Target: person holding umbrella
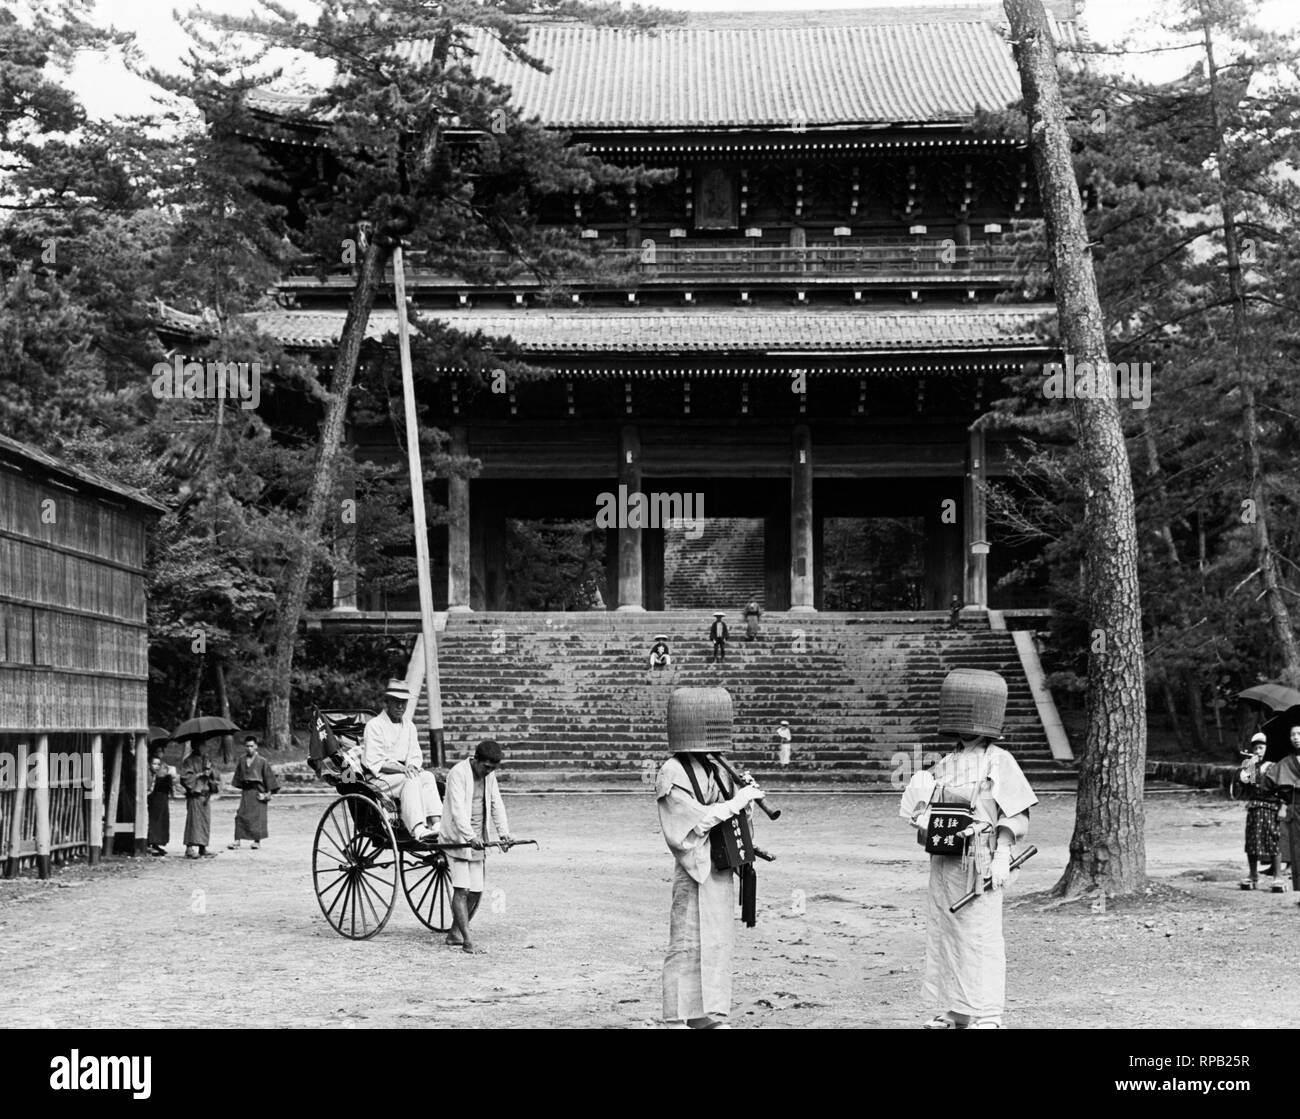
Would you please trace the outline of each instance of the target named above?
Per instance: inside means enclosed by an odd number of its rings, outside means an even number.
[[[1300,787],[1300,714],[1290,714],[1287,719],[1290,724],[1287,734],[1288,754],[1265,776],[1265,783],[1278,791],[1282,801],[1280,817],[1289,823],[1289,852],[1285,852],[1289,856],[1292,890],[1300,893],[1300,833],[1295,814],[1300,808],[1300,795],[1296,795]],[[1285,853],[1279,850],[1279,860]]]
[[[207,850],[211,832],[210,801],[212,793],[219,791],[219,779],[204,751],[205,742],[210,738],[239,730],[230,721],[219,717],[202,717],[184,722],[173,734],[175,741],[190,740],[190,752],[182,762],[180,769],[180,781],[186,795],[187,809],[184,837],[186,859],[215,858],[216,854]]]

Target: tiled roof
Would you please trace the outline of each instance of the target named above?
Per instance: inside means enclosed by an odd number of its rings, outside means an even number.
[[[854,124],[959,122],[970,118],[977,107],[994,110],[1020,98],[1020,85],[1009,46],[998,29],[1004,18],[999,5],[976,5],[791,13],[775,19],[764,13],[699,13],[680,26],[664,26],[649,33],[540,20],[531,27],[527,48],[552,68],[548,75],[514,61],[484,32],[474,40],[476,72],[511,87],[524,116],[537,116],[547,126],[580,129],[620,129],[844,126]],[[256,103],[270,111],[288,113],[306,106],[305,96],[263,94]],[[1077,37],[1073,21],[1056,18],[1057,37],[1071,40]],[[427,56],[430,44],[416,43],[408,51],[417,61]]]
[[[1049,303],[1010,307],[999,306],[933,310],[812,309],[682,310],[591,310],[449,311],[432,316],[458,331],[511,339],[528,353],[769,353],[781,351],[859,353],[962,351],[1043,346],[1046,342],[1039,324],[1055,310]],[[321,348],[336,345],[345,317],[345,311],[283,310],[257,315],[259,327],[290,347]],[[396,333],[396,311],[373,311],[366,331],[372,340]]]

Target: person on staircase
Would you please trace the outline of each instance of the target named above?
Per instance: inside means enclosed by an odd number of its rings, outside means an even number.
[[[670,667],[672,662],[666,634],[656,634],[650,651],[649,664],[651,669],[660,669]]]
[[[414,721],[406,719],[406,711],[410,698],[410,689],[403,679],[390,679],[383,697],[383,710],[365,725],[362,746],[362,762],[382,787],[398,798],[402,822],[413,839],[420,843],[436,840],[438,823],[442,815],[442,805],[434,773],[423,768],[424,759]]]
[[[924,999],[945,1009],[922,1026],[929,1029],[1001,1028],[1005,1001],[1006,955],[1002,927],[1003,893],[1009,881],[1012,845],[1027,836],[1030,807],[1038,802],[1013,755],[992,742],[1002,737],[1008,686],[998,673],[971,668],[951,671],[941,685],[938,733],[956,736],[957,746],[930,770],[916,773],[905,788],[898,812],[917,829],[917,837],[930,853]],[[949,908],[972,891],[976,898],[953,914]]]
[[[714,620],[709,630],[709,637],[712,644],[712,659],[715,664],[725,660],[726,650],[726,643],[729,638],[729,629],[725,621],[725,612],[715,611],[713,615]]]
[[[763,611],[756,598],[752,598],[743,611],[746,625],[746,641],[756,641],[760,635],[760,622]]]

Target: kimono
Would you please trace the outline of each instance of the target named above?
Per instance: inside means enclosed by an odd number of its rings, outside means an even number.
[[[709,630],[709,635],[713,648],[713,655],[715,660],[725,658],[726,643],[729,638],[729,629],[725,621],[718,619],[713,622]]]
[[[671,897],[669,944],[663,967],[663,1017],[668,1023],[706,1018],[725,1021],[731,1009],[735,892],[733,871],[713,869],[708,831],[734,814],[726,803],[726,793],[708,767],[692,756],[683,754],[668,759],[657,773],[656,792],[659,820],[666,843],[675,859]],[[705,802],[696,799],[685,767],[693,765]]]
[[[238,761],[232,781],[234,787],[242,790],[240,806],[235,818],[234,838],[238,840],[249,839],[257,842],[268,836],[268,809],[267,798],[279,788],[278,780],[272,767],[262,756],[258,755],[251,758],[245,756]]]
[[[1250,788],[1246,812],[1245,852],[1248,857],[1269,864],[1278,856],[1280,823],[1278,817],[1282,799],[1268,776],[1274,767],[1271,763],[1264,762],[1258,765],[1243,765],[1240,780]]]
[[[192,752],[180,765],[180,781],[186,793],[187,814],[183,840],[186,846],[207,847],[210,842],[210,795],[219,790],[219,780],[208,759],[200,753]]]
[[[933,1005],[975,1019],[1000,1019],[1005,1005],[1005,947],[1002,928],[1003,890],[982,891],[982,880],[989,872],[997,827],[1008,827],[1019,842],[1028,832],[1028,809],[1038,801],[1012,754],[995,745],[960,748],[944,757],[929,771],[914,775],[903,795],[899,814],[923,827],[927,823],[929,800],[973,802],[974,819],[994,826],[972,839],[970,856],[931,855],[927,903],[927,939],[923,997]],[[954,914],[948,908],[972,890],[980,890],[973,902]]]
[[[763,612],[756,600],[752,600],[745,608],[744,613],[747,640],[754,640],[759,636],[761,616]]]
[[[157,775],[151,774],[151,786],[147,795],[148,818],[148,843],[153,846],[165,847],[170,840],[170,800],[173,788],[173,779],[169,770],[165,766]]]
[[[1264,786],[1275,789],[1286,806],[1287,818],[1286,822],[1287,844],[1278,851],[1282,859],[1289,860],[1293,891],[1300,891],[1300,826],[1297,826],[1296,813],[1300,808],[1300,797],[1296,794],[1300,786],[1300,754],[1294,752],[1277,763],[1264,779]]]

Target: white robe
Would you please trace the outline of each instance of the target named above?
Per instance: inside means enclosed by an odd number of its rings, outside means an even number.
[[[1000,1018],[1004,1010],[1006,958],[1002,926],[1003,891],[982,892],[958,913],[949,913],[949,907],[979,885],[988,871],[996,827],[1009,828],[1018,842],[1028,831],[1028,809],[1038,801],[1013,756],[1002,748],[992,745],[958,750],[944,757],[931,771],[914,775],[901,801],[900,815],[923,827],[927,821],[930,798],[968,801],[980,786],[974,802],[975,819],[993,825],[993,829],[975,838],[973,859],[932,854],[927,902],[927,941],[923,998],[932,1005],[974,1018]]]
[[[656,792],[660,824],[668,846],[676,860],[672,884],[669,944],[663,971],[664,1021],[686,1021],[699,1018],[726,1019],[730,1012],[732,992],[732,961],[736,897],[734,872],[713,870],[708,832],[714,825],[733,816],[725,801],[726,794],[700,764],[692,762],[706,803],[698,802],[681,762],[675,757],[666,761],[657,774]]]

